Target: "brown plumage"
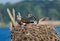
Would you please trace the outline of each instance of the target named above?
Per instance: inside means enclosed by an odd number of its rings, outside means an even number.
[[[22,19],[20,21],[24,23],[34,23],[34,22],[27,19],[20,18]]]
[[[19,24],[21,24],[21,22],[24,23],[34,23],[34,22],[27,19],[21,18],[23,17],[19,14],[21,13],[18,13],[17,18]]]

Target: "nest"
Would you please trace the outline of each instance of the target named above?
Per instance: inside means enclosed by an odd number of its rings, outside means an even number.
[[[50,26],[46,25],[42,25],[38,26],[34,25],[27,25],[25,26],[20,26],[13,29],[11,33],[11,40],[14,41],[60,41],[59,37],[58,37],[57,33],[56,33],[54,28]]]

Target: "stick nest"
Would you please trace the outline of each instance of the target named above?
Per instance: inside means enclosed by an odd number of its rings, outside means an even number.
[[[13,30],[11,32],[11,40],[14,41],[60,41],[60,40],[56,32],[55,31],[54,27],[53,27],[46,25],[34,26],[36,25],[29,25],[29,24],[25,26],[21,26],[13,28]]]

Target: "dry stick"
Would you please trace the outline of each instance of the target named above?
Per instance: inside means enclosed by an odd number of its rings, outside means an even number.
[[[12,11],[14,20],[15,20],[15,11],[13,7]],[[11,20],[10,23],[10,30],[12,31],[13,24]]]
[[[15,26],[15,21],[12,15],[11,14],[10,10],[7,8],[7,11],[10,18],[14,26]]]
[[[13,24],[11,20],[10,23],[10,30],[12,31]],[[12,14],[13,12],[13,17],[15,21],[15,11],[13,7],[12,12],[13,10]]]
[[[10,31],[12,31],[12,22],[10,22]]]
[[[13,13],[12,11],[13,15],[14,21],[15,19],[15,9],[14,8],[12,9]]]
[[[15,11],[13,7],[12,11],[13,17],[15,21]],[[13,24],[11,20],[10,24],[10,28],[12,32],[12,30]]]

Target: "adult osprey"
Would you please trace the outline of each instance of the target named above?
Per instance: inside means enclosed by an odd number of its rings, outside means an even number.
[[[21,18],[23,17],[19,14],[21,13],[18,13],[17,18],[17,20],[19,24],[24,23],[28,24],[29,23],[34,23],[34,22],[27,19]]]

